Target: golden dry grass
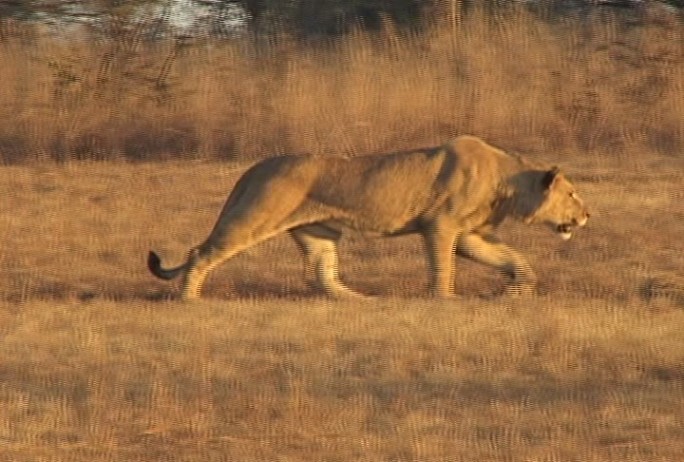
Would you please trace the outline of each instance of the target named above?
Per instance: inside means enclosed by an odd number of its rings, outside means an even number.
[[[366,304],[331,303],[319,298],[210,301],[189,307],[176,303],[119,303],[104,301],[90,303],[32,302],[7,315],[3,325],[0,435],[5,460],[23,461],[46,460],[82,461],[103,460],[455,460],[575,460],[598,461],[677,460],[684,450],[681,309],[653,315],[641,306],[589,299],[566,301],[543,297],[532,302],[466,300],[459,303],[392,298]]]
[[[651,23],[625,30],[610,22],[581,30],[564,23],[553,28],[521,14],[503,25],[473,16],[456,31],[438,23],[421,36],[358,34],[320,49],[307,49],[283,40],[256,53],[246,42],[208,44],[181,52],[165,86],[153,87],[142,77],[156,77],[170,45],[139,45],[135,53],[103,68],[106,44],[8,40],[0,43],[0,153],[4,160],[26,163],[0,167],[0,269],[0,459],[15,461],[283,460],[370,461],[606,461],[679,460],[684,450],[684,255],[680,246],[684,204],[682,148],[684,99],[681,29]],[[176,263],[207,234],[230,188],[252,158],[286,150],[360,152],[402,148],[437,142],[462,131],[482,135],[503,148],[563,165],[594,212],[589,226],[565,244],[544,230],[509,224],[500,235],[527,254],[540,276],[540,295],[515,301],[498,295],[504,280],[491,270],[459,260],[456,301],[423,299],[427,279],[419,238],[367,241],[352,235],[342,242],[342,274],[352,287],[383,296],[370,302],[332,302],[313,294],[301,281],[302,265],[295,246],[284,235],[240,255],[211,276],[204,301],[185,305],[171,300],[176,286],[152,279],[144,265],[150,247]],[[198,160],[126,164],[119,160],[170,157],[187,148]],[[67,160],[59,164],[34,160],[50,158]]]
[[[595,211],[591,225],[566,244],[545,231],[513,224],[501,234],[526,252],[541,275],[541,296],[517,300],[493,295],[504,283],[495,272],[461,261],[457,301],[424,300],[425,268],[418,238],[365,241],[355,236],[343,242],[343,275],[353,287],[385,295],[370,302],[331,302],[308,291],[301,278],[302,266],[294,244],[284,235],[236,257],[210,279],[207,300],[189,305],[166,300],[174,286],[154,280],[144,268],[146,250],[159,248],[167,258],[180,261],[189,246],[203,238],[243,165],[204,162],[140,164],[95,163],[4,167],[0,172],[7,213],[0,216],[3,235],[0,325],[0,437],[7,460],[374,460],[677,460],[684,440],[684,285],[679,273],[684,257],[676,247],[683,210],[681,174],[671,161],[652,156],[647,180],[616,168],[571,172]]]
[[[0,25],[0,160],[11,162],[36,159],[154,159],[179,157],[253,159],[280,152],[372,152],[434,144],[457,133],[474,133],[523,151],[591,151],[617,157],[627,146],[665,153],[684,149],[681,115],[684,111],[684,29],[677,17],[633,23],[599,15],[582,23],[570,21],[544,22],[527,13],[515,10],[496,20],[476,10],[456,25],[436,19],[421,33],[406,35],[389,28],[379,33],[357,33],[316,45],[298,43],[285,36],[196,41],[180,46],[174,40],[146,41],[138,29],[109,40],[86,36],[74,41],[56,40],[20,25]]]

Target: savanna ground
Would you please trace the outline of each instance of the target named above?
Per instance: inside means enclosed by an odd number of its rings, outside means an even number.
[[[550,25],[518,12],[502,23],[475,16],[458,24],[436,22],[421,34],[357,34],[313,49],[284,39],[257,46],[249,41],[194,44],[169,55],[174,43],[150,45],[131,39],[130,47],[93,41],[72,43],[20,39],[7,32],[0,44],[0,153],[6,164],[0,170],[0,271],[0,461],[174,460],[677,461],[684,455],[684,257],[681,240],[684,211],[684,54],[681,23],[657,18],[623,27],[618,20]],[[334,152],[349,155],[433,144],[462,132],[478,134],[502,148],[563,165],[592,209],[590,224],[567,243],[543,230],[509,223],[500,235],[527,254],[540,275],[539,295],[516,300],[498,295],[505,280],[493,271],[459,259],[456,300],[424,299],[427,276],[419,238],[368,241],[352,234],[342,242],[342,274],[351,287],[382,296],[370,301],[330,301],[310,291],[303,282],[301,260],[290,238],[280,236],[235,258],[211,276],[203,301],[186,305],[173,299],[177,286],[152,279],[144,265],[150,247],[175,264],[207,234],[231,186],[251,160],[284,151]]]

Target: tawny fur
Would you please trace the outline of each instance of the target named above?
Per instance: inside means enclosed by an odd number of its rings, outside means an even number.
[[[511,156],[473,136],[462,136],[437,147],[389,154],[346,158],[327,156],[281,156],[259,162],[242,175],[226,202],[210,235],[201,245],[192,249],[186,262],[176,268],[164,269],[155,252],[149,252],[148,266],[152,273],[165,280],[184,275],[182,294],[184,299],[197,298],[207,274],[215,267],[241,251],[282,232],[290,232],[304,255],[308,277],[314,285],[332,296],[360,296],[339,279],[337,243],[343,231],[350,228],[372,236],[392,236],[411,233],[423,235],[429,265],[430,289],[435,295],[449,297],[454,293],[454,253],[496,267],[512,277],[511,293],[533,290],[536,278],[527,260],[520,254],[497,239],[492,233],[507,216],[529,223],[546,223],[564,239],[569,238],[573,229],[586,223],[589,215],[571,183],[555,168],[537,166],[517,156]]]

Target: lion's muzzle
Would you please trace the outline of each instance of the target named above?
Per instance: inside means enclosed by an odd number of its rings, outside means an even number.
[[[570,239],[572,237],[572,233],[573,225],[569,224],[560,224],[556,226],[556,231],[561,238],[561,239],[566,240]]]
[[[586,226],[590,214],[586,211],[580,219],[574,218],[568,223],[563,223],[557,225],[555,230],[558,234],[563,240],[567,240],[571,238],[574,230],[574,228]]]

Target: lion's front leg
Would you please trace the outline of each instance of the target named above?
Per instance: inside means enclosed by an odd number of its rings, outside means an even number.
[[[455,293],[454,268],[454,245],[458,235],[458,231],[452,227],[440,223],[436,223],[423,234],[425,242],[429,272],[429,288],[431,293],[437,296],[446,298],[453,297]]]
[[[493,236],[483,236],[474,232],[460,237],[457,246],[458,254],[487,265],[492,266],[511,276],[513,281],[506,289],[507,294],[512,295],[531,294],[536,290],[537,278],[528,261],[520,253],[503,243]]]

